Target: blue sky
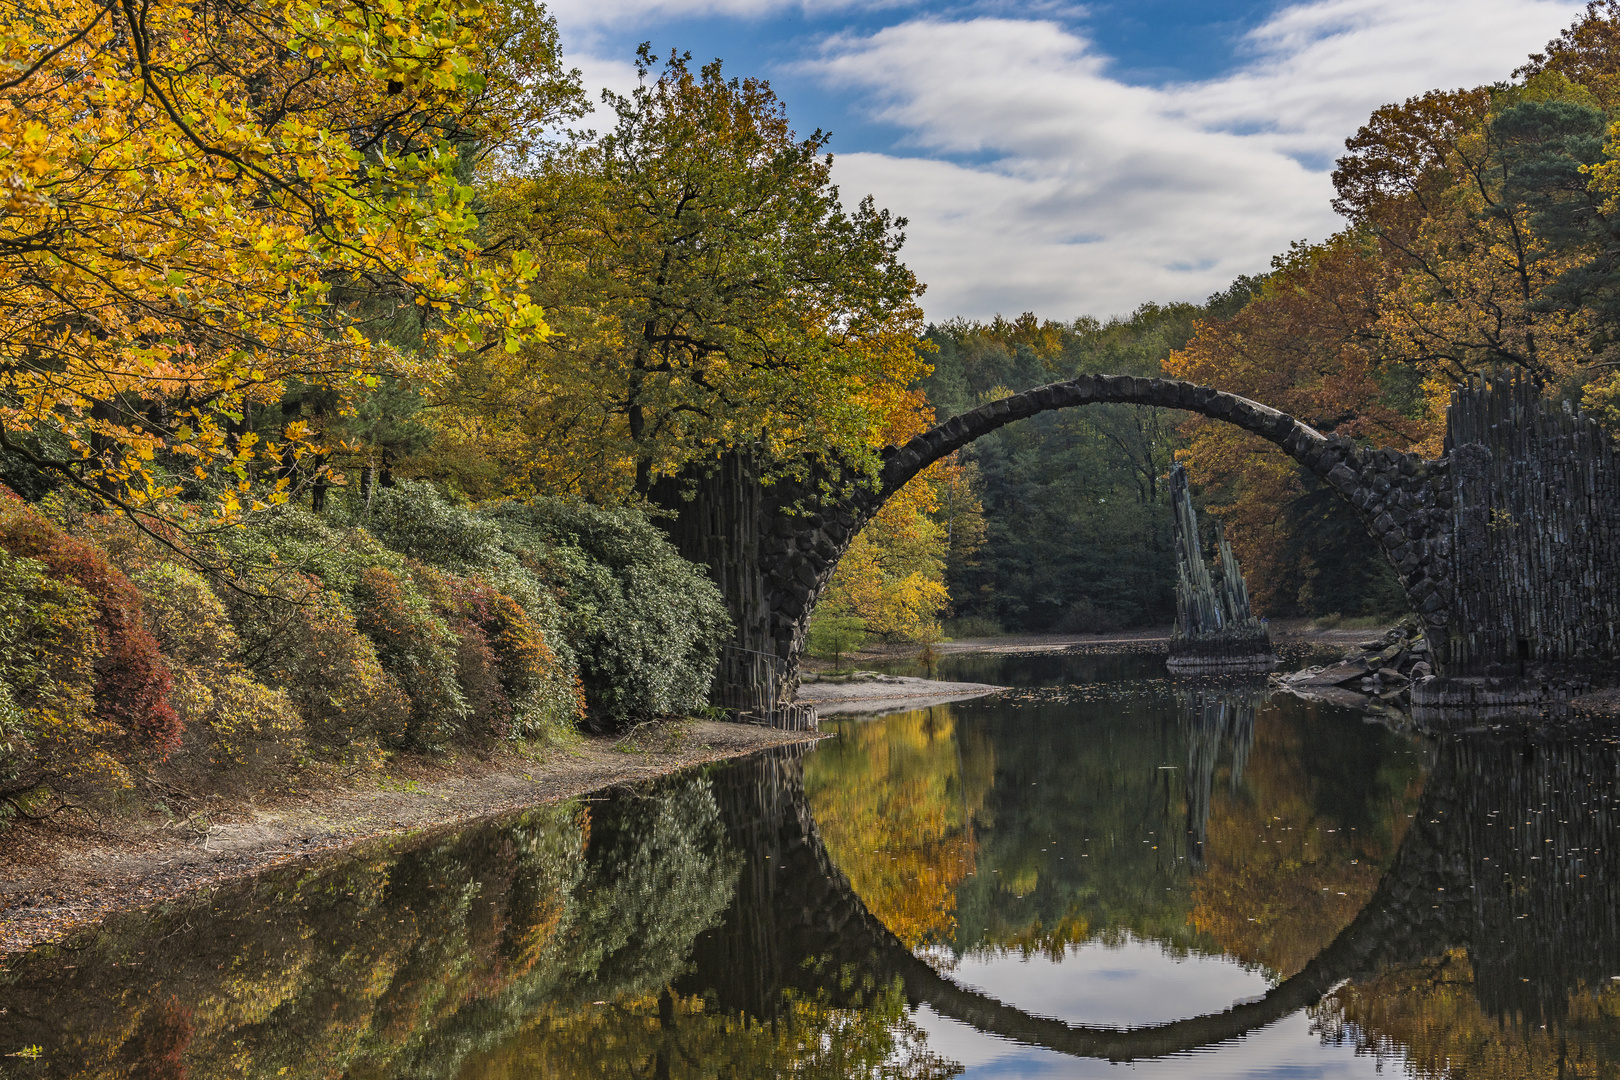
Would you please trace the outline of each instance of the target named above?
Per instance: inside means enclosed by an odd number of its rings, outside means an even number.
[[[634,80],[629,61],[641,40],[690,51],[698,61],[721,57],[729,73],[770,78],[800,130],[831,130],[836,178],[851,201],[867,194],[909,220],[906,259],[930,287],[923,301],[931,319],[1033,311],[1054,318],[1125,313],[1147,300],[1199,300],[1240,274],[1260,271],[1293,240],[1320,240],[1336,229],[1328,172],[1344,141],[1377,105],[1423,91],[1499,80],[1575,18],[1584,5],[1566,0],[1395,0],[1051,2],[874,0],[555,0],[567,61],[583,69],[588,85],[624,88]]]

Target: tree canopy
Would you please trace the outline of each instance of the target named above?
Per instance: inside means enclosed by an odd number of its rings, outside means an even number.
[[[916,407],[910,384],[927,370],[918,346],[921,286],[899,258],[904,223],[865,198],[847,210],[832,180],[826,133],[796,136],[782,103],[765,81],[725,77],[718,60],[693,71],[687,56],[673,53],[659,68],[647,46],[637,58],[641,84],[628,95],[603,94],[614,126],[599,138],[580,137],[533,167],[504,174],[490,192],[494,243],[532,252],[538,272],[530,291],[556,332],[511,354],[489,352],[470,357],[437,392],[447,442],[472,458],[520,462],[492,482],[509,491],[590,491],[596,498],[645,494],[653,480],[728,447],[749,447],[775,468],[802,469],[806,458],[832,458],[870,468],[896,416]]]
[[[259,491],[251,474],[263,463],[292,462],[313,448],[307,424],[297,421],[262,435],[249,420],[254,407],[277,401],[290,379],[349,391],[392,371],[428,378],[452,357],[482,349],[513,350],[546,331],[541,314],[523,287],[533,270],[528,256],[483,257],[466,169],[478,154],[522,136],[554,116],[569,87],[556,70],[555,27],[538,7],[443,0],[391,0],[377,8],[314,0],[274,4],[66,2],[10,4],[0,30],[5,71],[0,136],[0,446],[127,509],[178,517],[203,504],[198,487],[215,492],[214,514],[285,500],[294,475],[285,469]],[[406,352],[379,344],[376,323],[404,311],[419,313],[421,348]]]

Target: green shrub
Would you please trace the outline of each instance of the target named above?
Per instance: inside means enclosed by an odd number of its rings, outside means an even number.
[[[572,729],[582,716],[585,702],[576,676],[564,669],[546,642],[546,636],[516,600],[477,578],[460,578],[446,575],[452,624],[463,641],[462,655],[470,672],[463,676],[463,686],[469,686],[475,672],[486,668],[498,684],[484,692],[493,698],[498,691],[497,709],[504,706],[506,728],[493,733],[527,738],[552,737]]]
[[[392,487],[375,489],[370,510],[354,521],[389,547],[425,563],[464,572],[478,570],[513,561],[504,549],[504,534],[498,524],[446,499],[434,485],[423,481],[402,481]]]
[[[249,767],[261,773],[287,765],[301,748],[302,723],[290,697],[257,681],[237,659],[241,646],[226,608],[203,577],[191,569],[170,563],[157,563],[137,571],[135,580],[143,594],[145,616],[175,677],[170,699],[187,726],[180,756],[211,770]]]
[[[75,584],[53,578],[43,562],[15,556],[0,547],[0,793],[13,794],[44,783],[95,775],[127,786],[129,773],[114,755],[123,731],[98,715],[94,697],[100,646],[96,627],[97,609],[93,596]]]
[[[280,583],[291,599],[279,593],[256,594],[237,590],[225,593],[238,633],[259,643],[249,655],[252,671],[287,694],[302,718],[306,740],[317,750],[357,765],[380,765],[379,744],[398,745],[404,738],[410,722],[411,701],[379,661],[373,644],[359,633],[353,613],[339,595],[309,577]]]
[[[511,707],[511,733],[514,737],[556,740],[572,732],[582,717],[583,703],[576,655],[564,626],[564,616],[550,586],[524,565],[518,554],[508,549],[507,537],[497,522],[447,500],[431,483],[406,481],[374,493],[372,507],[362,520],[367,531],[394,550],[456,576],[471,589],[454,602],[475,607],[455,616],[472,619],[495,652],[503,688]],[[470,660],[477,656],[476,644],[464,645]]]
[[[408,573],[397,573],[384,566],[373,566],[361,571],[354,590],[356,626],[374,644],[379,661],[394,677],[411,701],[410,715],[405,730],[391,741],[398,749],[431,750],[446,746],[464,732],[472,713],[458,678],[456,655],[460,642]]]
[[[608,730],[645,718],[689,711],[705,706],[720,646],[729,634],[729,621],[721,595],[702,569],[680,558],[670,541],[643,514],[631,509],[598,508],[557,500],[538,500],[532,503],[506,502],[490,508],[484,515],[503,529],[505,548],[554,592],[562,608],[565,633],[577,655],[591,727]]]

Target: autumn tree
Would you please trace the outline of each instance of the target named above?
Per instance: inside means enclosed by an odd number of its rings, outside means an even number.
[[[1595,231],[1605,231],[1600,197],[1588,191],[1587,169],[1600,161],[1606,120],[1589,91],[1550,71],[1519,87],[1430,93],[1381,109],[1347,142],[1348,154],[1337,163],[1335,208],[1377,241],[1392,278],[1378,303],[1386,355],[1415,366],[1433,380],[1436,397],[1466,377],[1507,365],[1521,368],[1540,384],[1560,380],[1591,359],[1592,328],[1580,295],[1588,291]]]
[[[865,200],[846,210],[833,183],[825,133],[797,137],[782,103],[764,81],[724,77],[718,60],[694,72],[685,56],[672,54],[660,71],[645,46],[637,59],[642,83],[628,95],[603,94],[614,126],[599,138],[580,140],[531,169],[506,176],[491,189],[492,231],[504,244],[534,252],[539,271],[530,293],[557,332],[510,355],[495,350],[470,356],[437,391],[445,474],[465,477],[486,461],[484,485],[494,490],[583,492],[606,499],[647,493],[654,480],[731,448],[745,448],[779,467],[819,457],[871,468],[891,416],[917,406],[907,386],[926,369],[918,350],[920,286],[898,257],[904,223]]]
[[[1384,363],[1378,321],[1387,273],[1373,241],[1348,231],[1319,246],[1298,245],[1273,261],[1273,271],[1251,300],[1229,319],[1202,321],[1194,338],[1164,365],[1170,375],[1248,396],[1289,413],[1319,430],[1399,449],[1438,449],[1438,421],[1429,412],[1415,374]],[[1208,511],[1221,519],[1250,580],[1251,594],[1260,610],[1276,613],[1313,608],[1311,592],[1324,592],[1323,570],[1345,562],[1360,580],[1377,582],[1383,567],[1367,557],[1347,508],[1275,445],[1227,424],[1194,417],[1184,426],[1190,441],[1182,454],[1208,502]],[[1347,543],[1330,544],[1336,516],[1348,520]]]
[[[950,601],[944,578],[948,541],[945,528],[934,516],[938,510],[938,479],[925,476],[908,484],[892,497],[850,544],[818,604],[816,619],[856,618],[864,630],[887,641],[936,639],[941,631],[937,620]]]
[[[321,449],[307,421],[294,420],[262,436],[251,413],[279,400],[289,382],[324,386],[346,397],[391,372],[429,378],[456,355],[517,349],[545,328],[523,284],[532,271],[522,254],[481,259],[468,171],[476,148],[488,153],[553,115],[572,90],[556,66],[554,25],[534,6],[453,0],[389,0],[376,6],[312,0],[275,4],[18,0],[0,18],[0,189],[0,448],[128,511],[169,516],[211,496],[217,516],[284,499],[295,478],[285,466]],[[381,331],[407,313],[419,324],[419,350],[388,347]],[[269,492],[252,490],[259,468],[271,467]]]
[[[1604,110],[1608,110],[1620,103],[1620,3],[1615,0],[1589,0],[1584,14],[1545,46],[1542,52],[1530,55],[1526,63],[1514,72],[1514,77],[1527,81],[1546,72],[1556,73],[1590,91]]]

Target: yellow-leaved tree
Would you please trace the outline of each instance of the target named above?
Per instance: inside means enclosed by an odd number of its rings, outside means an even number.
[[[517,350],[546,331],[541,315],[523,287],[531,272],[527,256],[481,257],[469,175],[475,161],[566,108],[575,90],[556,65],[555,27],[537,6],[468,0],[279,0],[144,0],[14,0],[0,17],[0,447],[128,511],[179,517],[201,505],[226,518],[284,499],[298,459],[314,448],[312,432],[296,421],[265,437],[253,431],[254,406],[279,400],[288,379],[353,392],[392,372],[430,378],[451,357],[486,350]],[[407,353],[379,345],[379,327],[412,317],[422,346]],[[272,465],[263,494],[254,489],[255,471]]]
[[[783,104],[762,80],[725,78],[717,61],[693,72],[685,56],[671,55],[660,71],[645,46],[637,62],[642,82],[630,95],[604,94],[613,128],[511,169],[489,187],[491,241],[534,252],[538,272],[530,291],[556,332],[512,354],[494,351],[472,355],[435,388],[442,437],[435,453],[440,476],[478,494],[564,491],[606,500],[647,494],[653,482],[733,449],[747,450],[772,474],[803,469],[811,459],[836,460],[872,471],[895,417],[916,412],[921,400],[908,388],[928,370],[920,351],[920,284],[898,257],[904,223],[864,200],[847,209],[832,181],[826,134],[795,135]]]
[[[947,527],[936,518],[944,470],[938,464],[897,492],[849,545],[819,601],[811,629],[813,645],[833,629],[838,620],[857,620],[861,631],[889,641],[935,641],[940,635],[938,619],[950,602],[944,578],[949,541]]]

